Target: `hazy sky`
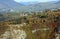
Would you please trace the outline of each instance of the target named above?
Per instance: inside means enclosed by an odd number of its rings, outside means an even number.
[[[33,1],[43,2],[54,1],[59,1],[57,0],[14,0],[17,2],[28,2],[30,1],[35,2]]]

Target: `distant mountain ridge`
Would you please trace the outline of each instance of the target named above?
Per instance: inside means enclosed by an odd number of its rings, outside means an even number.
[[[26,5],[36,4],[40,2],[36,1],[34,2],[20,2],[21,4]]]
[[[7,8],[9,8],[19,6],[23,6],[23,4],[18,3],[13,0],[0,0],[0,9]]]
[[[30,12],[30,11],[34,12],[37,11],[35,12],[41,11],[47,9],[59,9],[60,7],[60,1],[56,1],[44,2],[39,3],[41,2],[24,2],[18,3],[13,0],[7,0],[3,1],[5,0],[0,0],[0,10],[3,11],[1,10],[7,10],[7,11],[11,9],[12,10],[14,11],[25,12]],[[8,9],[9,7],[10,9]],[[5,9],[5,8],[6,8],[7,9]]]
[[[50,2],[45,2],[33,4],[25,6],[19,7],[14,9],[15,11],[26,12],[31,12],[29,11],[33,12],[37,12],[47,9],[60,9],[60,1],[52,1]]]

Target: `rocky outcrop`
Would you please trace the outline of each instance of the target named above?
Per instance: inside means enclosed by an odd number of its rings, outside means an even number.
[[[25,39],[27,36],[25,32],[26,31],[20,30],[20,25],[19,27],[17,26],[12,26],[12,25],[8,27],[11,27],[7,29],[0,37],[0,39]]]

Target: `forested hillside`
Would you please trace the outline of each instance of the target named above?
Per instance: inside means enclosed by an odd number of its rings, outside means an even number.
[[[23,14],[21,13],[21,15],[19,15],[19,13],[17,14],[16,13],[13,14],[11,13],[11,16],[10,17],[15,19],[8,20],[7,18],[5,21],[0,22],[0,37],[1,39],[21,39],[22,38],[22,39],[56,39],[57,37],[59,37],[60,34],[60,9],[54,10],[53,11],[52,10],[46,10],[42,12],[38,12],[36,13],[36,12],[31,12],[31,13],[24,13]],[[2,14],[0,14],[0,18],[1,18],[1,16],[4,16]],[[16,19],[13,17],[16,16]],[[6,15],[10,15],[10,13]],[[7,35],[6,33],[8,33]],[[17,18],[17,17],[19,17]],[[21,33],[21,32],[23,32]],[[11,33],[9,34],[9,33]],[[58,34],[56,35],[56,34]],[[7,36],[5,37],[5,36]],[[16,14],[16,15],[15,14]],[[21,15],[22,15],[22,16]],[[8,17],[8,16],[7,17]],[[11,16],[12,16],[12,17]],[[14,33],[13,33],[14,32]],[[23,34],[22,34],[23,33]]]

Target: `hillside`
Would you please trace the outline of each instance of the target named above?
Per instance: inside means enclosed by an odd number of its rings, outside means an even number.
[[[13,0],[0,0],[0,9],[9,8],[20,6],[23,6],[23,4],[18,3]]]
[[[59,9],[55,11],[53,11],[41,12],[28,15],[28,16],[21,17],[17,16],[20,17],[16,20],[14,20],[16,19],[7,21],[1,22],[0,23],[0,39],[22,39],[20,38],[25,39],[53,39],[58,37],[59,39],[60,37],[60,10]],[[2,16],[1,14],[0,16]]]
[[[60,1],[56,1],[46,2],[40,2],[42,3],[38,2],[24,2],[18,3],[13,0],[8,0],[10,1],[5,0],[4,2],[4,0],[0,0],[0,11],[4,11],[2,10],[6,11],[13,10],[13,11],[22,12],[31,12],[29,11],[33,12],[37,12],[42,11],[46,9],[51,9],[51,10],[55,9],[59,9],[60,7]],[[10,9],[9,10],[9,8],[10,8]]]
[[[59,9],[60,7],[60,2],[59,1],[55,2],[57,1],[53,1],[51,2],[40,3],[34,4],[29,5],[16,8],[13,10],[17,11],[17,10],[21,12],[30,12],[30,11],[34,12],[37,11],[35,12],[41,11],[47,9],[52,9],[50,10],[55,9]]]

